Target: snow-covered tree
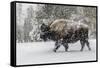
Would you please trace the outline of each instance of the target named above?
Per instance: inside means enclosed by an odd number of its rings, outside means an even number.
[[[32,19],[34,15],[33,14],[34,12],[32,6],[28,7],[30,8],[27,8],[27,16],[24,21],[24,41],[26,42],[31,41],[29,34],[32,29],[33,29],[32,23]]]
[[[22,16],[23,18],[22,13],[22,4],[18,3],[17,2],[16,11],[16,17],[17,15],[16,21],[17,19],[16,26],[16,40],[19,42],[23,42],[23,37],[24,39],[23,32],[22,19],[23,19]]]

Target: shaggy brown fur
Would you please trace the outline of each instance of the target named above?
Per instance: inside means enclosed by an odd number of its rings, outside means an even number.
[[[54,31],[60,36],[62,36],[64,33],[64,26],[65,28],[67,23],[66,19],[58,19],[54,21],[48,26],[50,27],[50,31]]]
[[[58,19],[52,22],[48,25],[50,27],[50,31],[53,31],[57,33],[57,35],[60,35],[58,36],[62,38],[62,35],[63,37],[66,33],[67,35],[69,31],[73,32],[73,33],[77,30],[81,28],[87,28],[88,30],[88,26],[84,24],[79,22],[75,22],[70,20],[64,19]]]

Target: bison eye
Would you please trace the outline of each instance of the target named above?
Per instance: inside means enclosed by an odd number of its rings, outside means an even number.
[[[41,31],[44,32],[45,32],[49,31],[49,27],[46,25],[42,25],[41,27]]]

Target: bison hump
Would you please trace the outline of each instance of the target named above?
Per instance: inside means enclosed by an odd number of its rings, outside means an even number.
[[[67,23],[65,19],[60,19],[56,20],[53,22],[52,23],[50,26],[50,30],[52,31],[61,32],[64,28],[66,24]]]

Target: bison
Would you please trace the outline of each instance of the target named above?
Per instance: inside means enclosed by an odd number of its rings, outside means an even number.
[[[78,41],[80,41],[81,46],[81,50],[79,51],[83,51],[83,49],[85,45],[85,43],[90,51],[91,49],[89,45],[88,38],[88,32],[89,30],[87,25],[83,23],[77,22],[72,21],[64,19],[58,19],[52,22],[48,25],[45,25],[44,22],[41,26],[41,31],[40,38],[44,40],[45,41],[47,41],[49,39],[55,41],[55,45],[54,52],[56,52],[58,48],[62,45],[64,46],[66,52],[67,50],[68,52],[68,46],[69,48],[68,43],[74,43]]]

